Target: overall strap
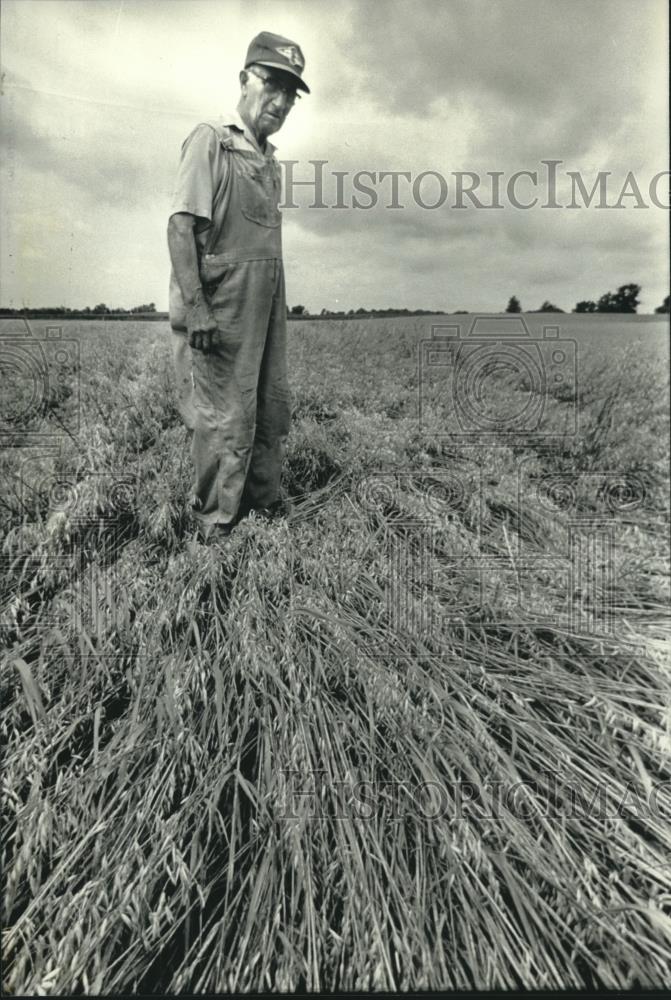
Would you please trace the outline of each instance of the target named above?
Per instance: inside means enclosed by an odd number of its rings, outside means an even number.
[[[226,169],[225,174],[214,195],[211,224],[208,231],[205,244],[202,253],[210,253],[216,244],[222,231],[227,204],[226,194],[230,181],[230,166],[228,162],[228,155],[226,155]],[[234,140],[231,136],[228,127],[216,121],[207,121],[202,124],[209,125],[214,131],[222,147],[227,154],[234,144]]]

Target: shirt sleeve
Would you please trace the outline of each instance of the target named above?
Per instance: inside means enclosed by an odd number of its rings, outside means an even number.
[[[213,128],[206,124],[199,124],[189,135],[182,146],[181,157],[169,215],[185,212],[211,222],[214,196],[216,187],[215,174],[215,167],[220,167],[221,149],[218,137]]]

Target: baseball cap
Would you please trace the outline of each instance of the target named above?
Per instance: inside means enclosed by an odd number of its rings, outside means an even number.
[[[310,94],[308,86],[302,79],[302,74],[305,64],[305,59],[299,45],[294,42],[282,36],[268,32],[261,32],[252,41],[248,49],[245,64],[245,69],[254,64],[258,64],[285,71],[296,78],[298,88]]]

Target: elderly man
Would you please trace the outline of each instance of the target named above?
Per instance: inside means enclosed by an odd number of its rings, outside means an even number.
[[[254,509],[271,515],[282,510],[279,479],[291,420],[286,357],[286,307],[281,245],[280,170],[268,136],[280,130],[300,91],[310,92],[302,77],[305,61],[298,45],[283,37],[264,31],[251,42],[240,78],[241,91],[237,111],[198,125],[184,142],[168,228],[168,241],[171,259],[170,310],[180,409],[191,436],[191,452],[195,470],[193,509],[206,538],[213,532],[227,534],[240,517]]]

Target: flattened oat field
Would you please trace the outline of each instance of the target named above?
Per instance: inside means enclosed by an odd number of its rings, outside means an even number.
[[[485,367],[460,397],[453,384],[455,355],[441,343],[431,364],[429,319],[293,323],[290,348],[294,414],[284,482],[297,510],[292,523],[246,519],[220,549],[195,543],[188,515],[189,458],[174,399],[167,323],[69,323],[47,340],[46,323],[32,324],[44,348],[27,348],[19,323],[2,323],[6,383],[15,394],[3,424],[2,662],[4,987],[14,993],[601,987],[668,986],[671,963],[671,849],[668,492],[668,321],[565,316],[559,336],[576,339],[577,379],[531,385],[519,368]],[[489,429],[519,412],[529,422],[514,435],[462,436],[478,405]],[[544,345],[538,364],[563,366]],[[557,317],[529,317],[532,335],[543,338],[539,323]],[[48,384],[39,381],[40,357],[51,367]]]

